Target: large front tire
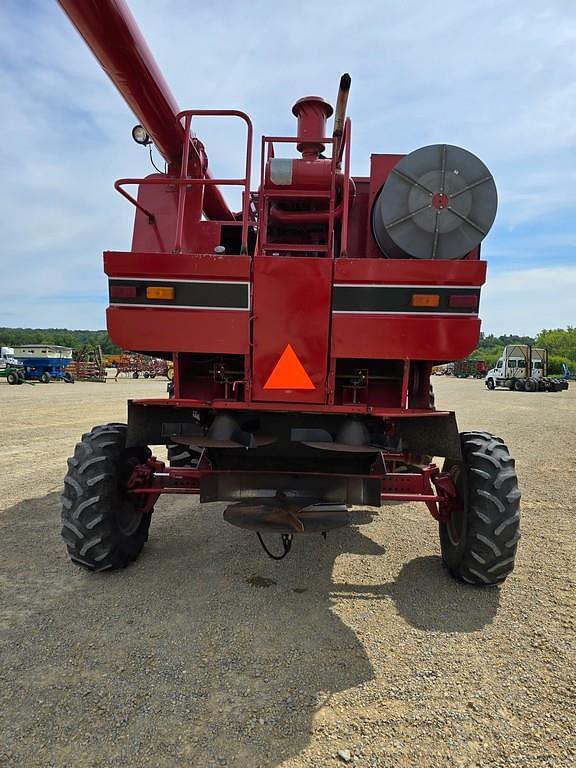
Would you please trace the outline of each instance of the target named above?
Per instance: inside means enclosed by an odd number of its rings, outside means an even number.
[[[135,503],[126,493],[126,482],[134,466],[145,461],[151,455],[148,447],[126,449],[126,424],[109,424],[93,428],[76,446],[74,456],[68,460],[68,472],[64,480],[64,490],[61,498],[62,506],[62,534],[71,560],[84,568],[94,571],[112,570],[125,567],[138,557],[147,539],[152,513],[142,514]]]
[[[488,378],[485,383],[487,388],[490,390],[494,390],[495,388],[495,383],[493,379],[492,378]]]
[[[453,576],[460,580],[477,585],[493,585],[504,581],[514,568],[517,546],[520,536],[519,489],[513,459],[510,455],[507,447],[501,439],[485,432],[468,432],[460,434],[463,462],[447,460],[443,469],[452,473],[462,502],[460,509],[452,514],[448,522],[440,522],[440,541],[443,560]]]

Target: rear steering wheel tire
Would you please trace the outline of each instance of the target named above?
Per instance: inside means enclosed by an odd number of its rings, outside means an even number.
[[[538,389],[538,382],[533,378],[528,378],[525,383],[525,391],[530,392],[536,392]]]
[[[180,444],[167,444],[167,450],[168,458],[170,467],[196,468],[200,459],[201,451],[200,449]]]
[[[439,529],[442,557],[451,574],[459,580],[476,585],[495,585],[505,580],[514,568],[517,545],[520,538],[520,519],[519,504],[521,496],[513,459],[502,439],[485,432],[466,432],[461,434],[462,462],[447,460],[444,465],[444,471],[451,472],[462,503],[460,509],[453,513],[448,521],[440,523]]]
[[[514,385],[513,387],[515,391],[520,392],[525,390],[525,383],[523,379],[517,379],[514,381]]]

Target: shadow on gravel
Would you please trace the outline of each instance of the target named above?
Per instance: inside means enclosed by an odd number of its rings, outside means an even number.
[[[481,588],[457,582],[446,571],[439,556],[417,557],[403,566],[396,580],[392,583],[372,586],[341,584],[333,584],[333,591],[340,597],[349,597],[355,599],[393,599],[399,614],[416,628],[429,631],[457,633],[475,632],[490,624],[498,611],[501,591],[497,588]]]
[[[161,500],[152,528],[150,540],[140,560],[125,571],[98,575],[83,572],[68,562],[60,537],[58,494],[22,502],[0,515],[0,766],[78,768],[86,766],[244,766],[272,768],[301,753],[310,741],[315,712],[336,692],[353,688],[375,677],[369,659],[356,634],[331,611],[331,597],[344,594],[354,598],[393,598],[402,616],[415,626],[440,631],[471,631],[490,621],[497,609],[498,591],[466,591],[466,600],[454,600],[461,588],[448,578],[435,558],[418,558],[404,567],[395,583],[372,588],[332,582],[334,559],[343,552],[378,555],[384,550],[355,527],[334,532],[324,541],[317,536],[299,539],[289,558],[279,564],[266,558],[254,537],[222,522],[222,504],[199,507],[189,499]],[[334,753],[325,754],[325,763],[334,759]]]

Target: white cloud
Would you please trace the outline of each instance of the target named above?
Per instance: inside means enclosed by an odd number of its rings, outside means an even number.
[[[544,328],[563,328],[576,325],[576,265],[557,267],[541,267],[523,270],[489,272],[487,283],[482,292],[480,314],[483,319],[483,329],[484,333],[504,334],[535,335]]]

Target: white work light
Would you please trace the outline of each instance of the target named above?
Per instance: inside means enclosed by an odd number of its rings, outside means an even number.
[[[142,125],[138,124],[132,129],[132,136],[135,142],[142,145],[147,145],[151,143],[151,139],[145,128]]]

